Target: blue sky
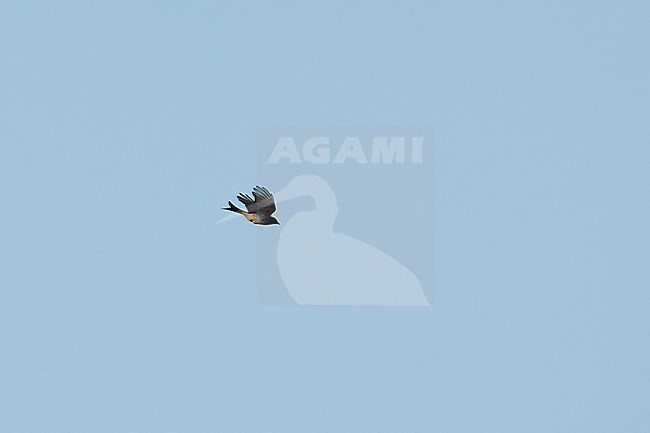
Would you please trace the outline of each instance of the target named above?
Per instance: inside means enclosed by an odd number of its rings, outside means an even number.
[[[206,2],[4,2],[0,16],[0,202],[3,210],[0,220],[0,432],[169,432],[173,431],[312,432],[647,432],[650,348],[648,333],[650,135],[648,3],[626,2],[425,2],[354,4],[268,2],[241,5]],[[434,127],[436,138],[435,245],[431,254],[436,269],[434,306],[425,309],[260,307],[256,302],[254,228],[245,224],[214,225],[226,200],[255,182],[255,141],[258,126],[419,125]]]

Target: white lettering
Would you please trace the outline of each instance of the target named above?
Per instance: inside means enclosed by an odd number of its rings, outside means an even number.
[[[372,156],[372,163],[404,163],[405,159],[405,153],[406,141],[404,137],[391,137],[389,142],[387,137],[376,137],[373,139]]]
[[[278,163],[281,158],[288,158],[290,163],[301,163],[300,156],[297,150],[295,142],[292,137],[280,137],[274,149],[267,162],[273,164]]]
[[[329,142],[329,138],[325,137],[312,137],[305,142],[302,152],[304,160],[309,163],[320,164],[328,163],[330,160],[330,155]],[[322,146],[317,148],[320,144]]]
[[[344,141],[339,151],[333,161],[333,163],[344,163],[348,159],[355,159],[356,163],[363,164],[368,163],[362,147],[360,141],[358,137],[347,137]]]

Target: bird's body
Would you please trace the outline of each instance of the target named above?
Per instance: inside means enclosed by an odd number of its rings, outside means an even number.
[[[235,206],[232,202],[228,202],[229,207],[222,209],[241,214],[251,223],[259,225],[273,225],[280,224],[275,217],[271,216],[276,210],[276,208],[273,195],[264,187],[256,186],[253,190],[253,199],[246,194],[240,193],[237,197],[240,202],[246,206],[247,212]]]

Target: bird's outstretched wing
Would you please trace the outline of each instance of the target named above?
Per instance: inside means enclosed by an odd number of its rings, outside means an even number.
[[[246,194],[240,193],[237,197],[240,202],[245,205],[249,213],[253,213],[271,216],[276,210],[276,208],[273,195],[264,187],[256,186],[253,190],[253,198]]]

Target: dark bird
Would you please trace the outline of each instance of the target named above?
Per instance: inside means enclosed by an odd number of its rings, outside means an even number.
[[[237,208],[232,202],[228,202],[229,207],[223,208],[222,209],[241,214],[249,221],[254,224],[263,225],[271,225],[280,224],[276,218],[271,215],[276,211],[276,207],[273,195],[264,187],[256,186],[252,191],[253,198],[246,194],[240,193],[237,197],[240,202],[246,206],[247,211]]]

